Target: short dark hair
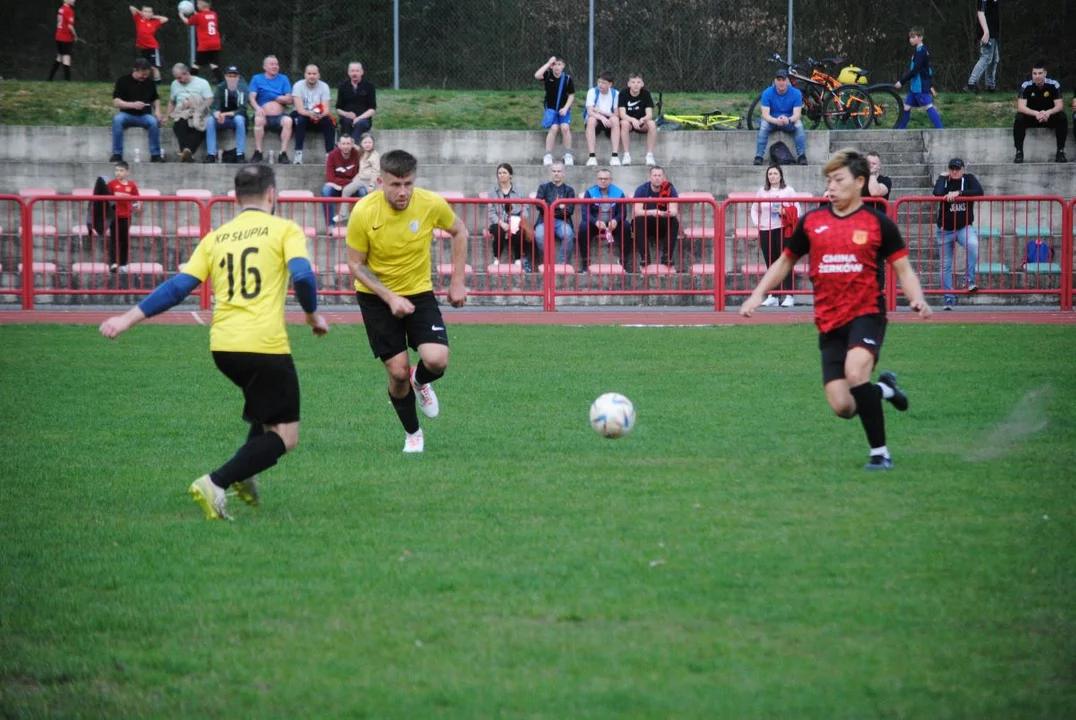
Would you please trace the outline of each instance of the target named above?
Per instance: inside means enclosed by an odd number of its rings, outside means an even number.
[[[870,174],[866,156],[851,148],[845,148],[834,153],[822,169],[824,177],[842,168],[847,167],[854,178],[859,177],[866,179]]]
[[[382,172],[401,178],[415,173],[417,169],[417,159],[405,150],[392,150],[381,156],[380,164]]]
[[[122,168],[126,170],[129,169],[129,164],[125,161],[121,160],[113,163],[114,167]]]
[[[604,80],[608,82],[613,83],[615,77],[612,72],[607,71],[600,73],[599,78],[600,80]]]
[[[1045,70],[1047,66],[1045,59],[1039,59],[1034,62],[1032,67],[1034,71],[1034,69],[1040,69]]]
[[[262,164],[249,164],[244,166],[236,173],[234,181],[235,192],[237,201],[247,198],[260,198],[270,189],[275,187],[275,172],[270,166]]]
[[[146,58],[140,57],[134,60],[133,66],[133,70],[138,71],[149,71],[152,67],[149,61]]]
[[[629,74],[628,79],[630,80],[636,78],[643,79],[643,77],[641,73],[635,72]]]

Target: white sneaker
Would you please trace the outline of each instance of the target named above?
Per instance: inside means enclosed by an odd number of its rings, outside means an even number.
[[[255,475],[231,486],[231,488],[240,499],[247,504],[253,506],[259,505],[260,501],[260,494],[258,476]]]
[[[648,152],[645,158],[645,164],[648,166],[653,166],[657,164],[654,158],[653,154]]]
[[[762,304],[762,306],[767,307],[775,307],[779,305],[778,299],[774,295],[769,295],[766,299]]]
[[[200,505],[208,520],[219,519],[231,520],[232,518],[227,511],[227,500],[225,490],[213,483],[209,475],[203,475],[193,482],[189,489],[189,493],[194,501]]]
[[[543,160],[543,166],[551,166],[553,163],[553,157],[552,153],[545,153]]]
[[[439,413],[439,405],[437,397],[434,391],[429,383],[422,385],[417,384],[415,380],[415,374],[417,370],[417,366],[413,366],[411,370],[411,383],[419,402],[419,406],[424,415],[429,418],[436,418]]]
[[[630,153],[626,152],[621,155],[621,164],[625,166],[631,166],[631,157]]]
[[[782,307],[789,308],[795,306],[795,298],[791,295],[787,295],[784,300],[781,304]]]
[[[612,156],[610,160],[610,166],[621,166],[621,161],[619,156]]]
[[[302,165],[303,161],[303,150],[296,150],[294,155],[293,164],[298,165]]]
[[[574,166],[574,155],[570,152],[566,152],[563,162],[564,166]]]
[[[592,156],[590,156],[587,161],[586,164],[587,167],[594,167],[598,165],[596,157]]]
[[[422,430],[421,428],[413,434],[406,432],[405,445],[402,452],[406,453],[422,453],[424,450],[424,439]]]

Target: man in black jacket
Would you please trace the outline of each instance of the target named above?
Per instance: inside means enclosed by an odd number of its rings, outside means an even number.
[[[954,243],[958,243],[966,249],[965,283],[968,294],[977,292],[976,273],[978,264],[979,242],[977,231],[974,225],[974,205],[968,198],[984,196],[984,191],[978,179],[973,174],[966,174],[963,159],[953,157],[948,163],[948,173],[940,176],[934,185],[933,196],[944,197],[944,202],[940,203],[937,219],[937,241],[941,251],[941,277],[942,287],[945,292],[944,300],[945,310],[952,310],[956,302],[953,281],[953,267]]]
[[[371,81],[363,79],[364,69],[360,62],[351,62],[348,66],[349,79],[339,86],[337,95],[336,108],[342,134],[351,134],[357,146],[362,134],[370,131],[376,111],[376,91]]]

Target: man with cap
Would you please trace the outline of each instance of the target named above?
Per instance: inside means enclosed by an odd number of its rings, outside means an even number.
[[[937,241],[941,251],[941,282],[944,293],[944,309],[950,311],[957,302],[954,292],[953,269],[954,241],[964,247],[966,252],[966,263],[964,279],[967,293],[977,293],[976,273],[978,261],[979,241],[974,221],[974,204],[968,198],[984,196],[984,191],[979,181],[973,174],[965,173],[965,163],[960,157],[949,160],[947,173],[940,176],[934,185],[933,196],[945,198],[939,205],[937,220]]]
[[[799,165],[807,165],[806,150],[806,133],[801,118],[803,103],[802,92],[791,84],[788,71],[782,68],[776,71],[773,85],[763,92],[760,103],[762,116],[757,138],[756,152],[753,164],[757,166],[763,165],[769,137],[772,132],[782,132],[793,133]]]
[[[206,140],[207,152],[204,162],[213,164],[217,159],[217,128],[231,128],[235,130],[236,138],[236,162],[245,163],[245,147],[247,120],[247,84],[240,74],[236,65],[226,67],[224,81],[218,85],[215,91],[212,113],[207,120]]]

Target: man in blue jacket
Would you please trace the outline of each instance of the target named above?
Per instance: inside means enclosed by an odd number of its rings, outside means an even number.
[[[630,226],[623,223],[625,204],[613,202],[595,202],[583,204],[578,233],[578,244],[581,261],[578,273],[587,273],[590,263],[590,251],[593,239],[611,245],[615,242],[621,248],[621,258],[626,245],[625,238]],[[622,189],[612,183],[612,174],[608,168],[601,168],[596,174],[596,184],[585,191],[581,197],[589,199],[602,200],[625,198],[625,194]],[[598,254],[600,260],[602,253],[600,248]]]

